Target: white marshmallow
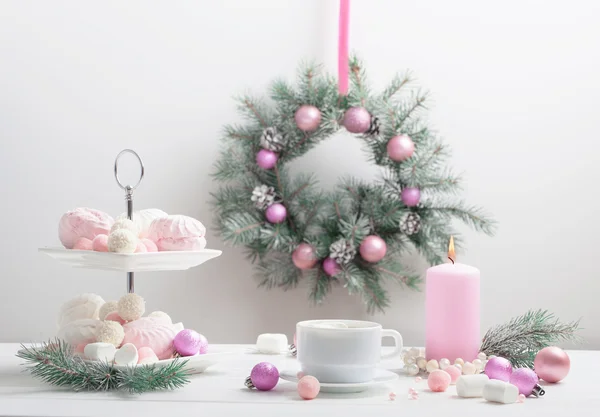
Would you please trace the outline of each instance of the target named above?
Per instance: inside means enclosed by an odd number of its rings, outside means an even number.
[[[456,383],[457,395],[464,398],[468,398],[481,397],[485,384],[490,380],[486,374],[478,374],[476,375],[463,375],[459,377]]]
[[[288,340],[286,334],[270,334],[260,334],[257,339],[256,346],[257,350],[261,353],[270,354],[279,354],[287,349],[288,345]]]
[[[138,351],[136,347],[131,343],[125,343],[121,348],[117,350],[114,357],[114,361],[115,365],[135,366],[138,362]]]
[[[95,342],[97,343],[91,343],[86,345],[84,349],[84,354],[88,359],[96,361],[104,361],[110,363],[112,363],[115,357],[116,349],[114,345],[109,343]]]
[[[505,404],[510,404],[516,402],[519,394],[519,390],[516,386],[504,381],[496,380],[489,380],[483,388],[483,396],[485,400]]]

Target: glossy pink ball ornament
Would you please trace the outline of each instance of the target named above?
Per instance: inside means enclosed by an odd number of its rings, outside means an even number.
[[[427,381],[429,388],[434,392],[444,392],[449,387],[451,380],[451,376],[446,372],[442,370],[433,370],[429,375]]]
[[[279,371],[273,364],[266,362],[261,362],[254,366],[249,377],[246,378],[245,385],[249,388],[255,388],[261,391],[268,391],[272,389],[277,385],[279,378]]]
[[[421,194],[419,188],[413,187],[407,187],[402,190],[401,194],[401,198],[405,205],[409,207],[414,207],[418,205],[420,201]]]
[[[565,351],[557,347],[546,347],[538,352],[534,361],[534,369],[537,375],[546,382],[555,383],[560,381],[568,375],[570,368],[570,358]]]
[[[372,235],[366,237],[362,242],[359,250],[362,258],[368,262],[373,263],[379,262],[385,255],[387,250],[387,246],[384,240],[378,236]]]
[[[311,400],[317,397],[320,390],[320,384],[318,380],[312,376],[308,375],[302,377],[298,382],[297,389],[300,397],[305,400]]]
[[[308,132],[313,131],[317,129],[321,121],[321,114],[320,110],[316,107],[311,105],[303,105],[297,109],[294,116],[296,125],[300,130]]]
[[[313,268],[318,261],[316,255],[314,248],[310,245],[306,243],[302,243],[296,247],[292,254],[292,258],[294,265],[298,268],[302,270],[307,270]]]
[[[189,329],[185,329],[177,333],[173,341],[173,345],[176,351],[182,356],[193,356],[199,353],[201,346],[203,342],[203,337],[197,332],[193,330]]]
[[[261,149],[256,156],[256,161],[259,167],[263,169],[268,170],[273,168],[277,165],[278,156],[275,152],[265,149]]]
[[[414,151],[415,146],[412,140],[409,136],[405,135],[399,135],[391,138],[387,145],[387,152],[390,159],[396,162],[401,162],[411,157]]]
[[[494,379],[503,381],[508,382],[513,371],[511,362],[506,359],[501,357],[496,357],[489,359],[485,367],[484,372],[490,379]]]
[[[351,107],[345,112],[342,124],[349,132],[354,133],[365,133],[369,129],[371,121],[371,115],[365,108],[361,107]]]
[[[511,375],[509,380],[510,384],[515,385],[519,389],[519,393],[525,396],[533,395],[536,397],[543,396],[545,392],[542,387],[538,384],[539,380],[538,376],[533,370],[526,368],[518,368],[513,371]]]
[[[335,259],[328,257],[323,262],[323,269],[327,275],[332,277],[336,275],[340,272],[340,268]]]
[[[267,221],[272,224],[276,224],[283,223],[287,216],[287,210],[284,205],[278,203],[274,203],[267,208],[265,214]]]

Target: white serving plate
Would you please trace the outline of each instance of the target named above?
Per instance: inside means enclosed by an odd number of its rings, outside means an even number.
[[[356,393],[363,392],[374,386],[393,382],[399,378],[398,374],[395,373],[388,370],[380,369],[376,369],[375,379],[362,383],[320,383],[320,392],[335,393],[341,394],[346,393]],[[280,373],[280,378],[286,381],[297,383],[299,379],[296,370],[285,370]]]
[[[107,252],[99,252],[83,250],[76,250],[61,248],[39,248],[40,251],[65,264],[73,267],[128,272],[141,272],[185,270],[199,265],[222,254],[220,250],[205,249],[196,251],[172,251],[145,253],[126,254]]]

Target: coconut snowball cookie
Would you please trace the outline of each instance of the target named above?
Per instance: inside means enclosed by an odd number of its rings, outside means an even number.
[[[118,229],[108,235],[108,249],[110,252],[121,253],[134,253],[137,247],[138,243],[138,239],[136,235],[129,230],[125,229]]]
[[[150,226],[152,222],[156,219],[166,217],[169,215],[167,213],[159,209],[153,208],[149,209],[145,209],[133,212],[132,219],[139,231],[139,237],[144,238],[148,237]],[[117,217],[117,221],[123,219],[127,219],[127,214],[123,213]]]
[[[206,238],[205,240],[206,229],[201,222],[191,217],[182,215],[170,215],[164,218],[160,218],[153,221],[150,227],[149,234],[149,238],[156,243],[159,251],[187,251],[200,250],[206,248]]]
[[[134,293],[129,293],[120,298],[118,302],[118,306],[117,311],[119,316],[123,319],[129,321],[137,320],[144,314],[145,310],[145,303],[144,299],[140,296]]]
[[[111,234],[117,230],[128,230],[132,232],[137,238],[139,234],[139,229],[137,225],[132,221],[126,218],[122,218],[115,221],[115,222],[111,228],[110,232]]]
[[[99,234],[108,234],[114,222],[113,218],[108,214],[98,210],[82,207],[66,212],[61,218],[59,222],[59,238],[64,247],[71,250],[79,238],[85,238],[91,241]]]
[[[96,338],[96,342],[108,343],[112,344],[116,347],[119,347],[123,341],[125,335],[124,332],[123,326],[119,323],[115,321],[103,321],[97,331]]]
[[[107,301],[100,307],[99,312],[99,317],[97,317],[101,320],[105,320],[105,319],[108,314],[112,312],[116,312],[118,308],[118,304],[117,301]]]

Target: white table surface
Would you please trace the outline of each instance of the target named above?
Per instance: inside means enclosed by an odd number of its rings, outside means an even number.
[[[570,351],[572,369],[567,378],[559,384],[545,385],[546,395],[541,398],[529,398],[522,404],[501,405],[487,402],[482,399],[462,399],[456,396],[455,386],[451,386],[445,393],[433,393],[428,390],[426,380],[416,384],[415,379],[402,373],[400,360],[382,362],[381,367],[398,371],[400,379],[386,386],[374,387],[367,392],[356,394],[321,394],[313,401],[303,401],[296,395],[295,384],[281,380],[272,392],[260,392],[244,388],[244,379],[257,362],[268,361],[276,365],[280,370],[297,368],[296,359],[286,356],[276,356],[248,353],[250,345],[215,345],[215,349],[239,353],[228,357],[225,361],[209,368],[205,373],[193,376],[190,384],[179,390],[135,395],[120,393],[82,392],[76,393],[42,384],[23,371],[20,358],[15,357],[19,344],[0,344],[0,415],[23,416],[173,416],[279,416],[283,417],[306,416],[394,416],[416,414],[447,416],[562,416],[571,415],[600,416],[600,351]],[[415,387],[420,393],[419,400],[409,400],[407,394],[409,387]],[[397,392],[397,399],[391,402],[387,397],[391,391]]]

